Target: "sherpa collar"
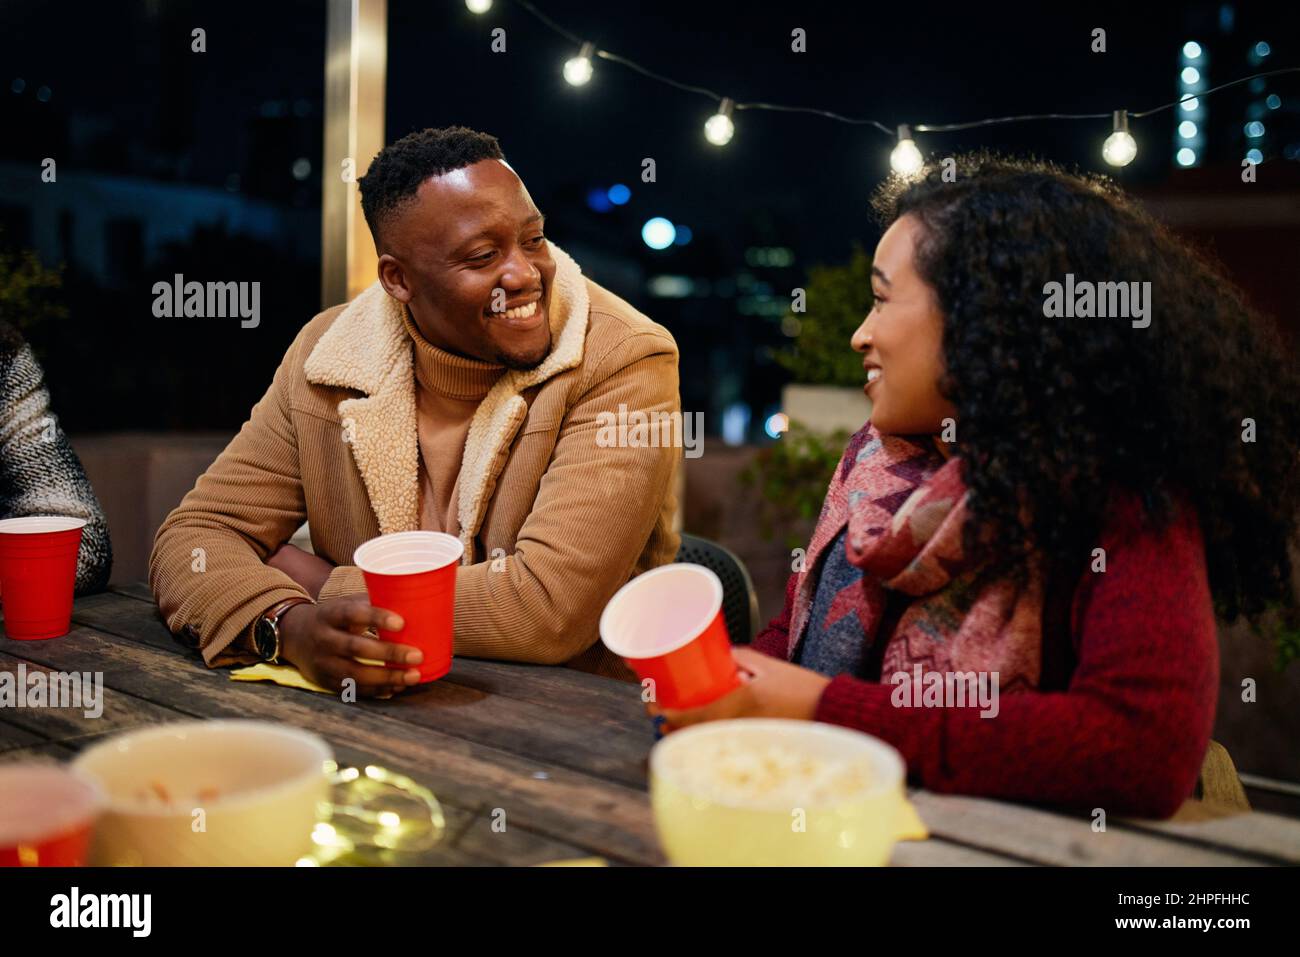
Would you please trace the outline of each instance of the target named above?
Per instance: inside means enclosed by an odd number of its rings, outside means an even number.
[[[306,359],[304,370],[309,383],[357,390],[365,395],[338,402],[344,441],[350,444],[382,533],[418,529],[418,449],[413,344],[402,320],[403,304],[387,295],[378,280],[354,299],[337,317]],[[507,449],[528,411],[521,392],[581,363],[588,321],[589,297],[585,281],[576,262],[556,245],[548,243],[557,266],[549,306],[553,348],[540,365],[530,371],[507,370],[482,400],[470,424],[459,479],[458,517],[465,564],[474,563],[473,542],[478,532]]]

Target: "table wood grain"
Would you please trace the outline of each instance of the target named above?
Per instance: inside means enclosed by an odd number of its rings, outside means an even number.
[[[595,856],[617,865],[662,865],[647,796],[647,756],[654,739],[636,685],[562,668],[457,658],[449,676],[386,701],[353,702],[265,683],[231,681],[225,670],[211,670],[167,631],[145,586],[137,584],[77,600],[72,632],[62,638],[32,642],[0,638],[0,671],[30,670],[103,672],[103,714],[90,719],[77,709],[0,708],[0,762],[27,760],[65,761],[90,744],[127,729],[191,719],[254,718],[306,728],[329,740],[341,764],[378,764],[405,774],[434,791],[444,808],[448,832],[438,848],[410,862],[437,865],[524,865]],[[1172,822],[1113,820],[1099,833],[1085,816],[985,799],[938,795],[915,789],[911,797],[933,837],[896,846],[892,863],[902,866],[1017,865],[1247,865],[1300,863],[1300,821],[1260,812],[1226,816],[1192,801]]]

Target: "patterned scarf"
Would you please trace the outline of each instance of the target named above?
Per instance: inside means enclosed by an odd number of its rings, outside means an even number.
[[[1034,575],[1022,589],[1005,579],[991,579],[963,558],[962,530],[967,514],[967,495],[957,457],[945,462],[936,450],[907,438],[880,435],[870,423],[852,437],[830,486],[795,591],[786,657],[792,661],[808,622],[823,552],[847,526],[845,544],[848,560],[864,571],[863,577],[834,600],[842,612],[856,610],[868,647],[875,642],[889,589],[912,597],[884,648],[881,672],[882,682],[899,672],[911,675],[918,664],[924,672],[997,672],[999,690],[1005,692],[1036,688],[1040,677],[1042,584]]]

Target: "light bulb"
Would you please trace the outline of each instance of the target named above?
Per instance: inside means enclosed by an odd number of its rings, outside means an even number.
[[[593,68],[589,58],[581,57],[575,57],[566,61],[563,69],[565,80],[574,86],[580,86],[588,83],[593,74]]]
[[[923,167],[924,161],[921,153],[911,136],[909,127],[903,126],[898,127],[898,142],[890,156],[890,164],[894,172],[906,176],[913,175]]]
[[[489,11],[492,5],[492,0],[466,0],[466,5],[469,11],[472,13],[481,15]]]
[[[582,86],[589,82],[593,74],[591,56],[594,50],[594,43],[584,42],[578,55],[566,61],[563,68],[563,74],[566,81],[572,86]]]
[[[1128,130],[1127,111],[1120,110],[1113,113],[1114,132],[1103,142],[1102,156],[1109,165],[1120,167],[1125,166],[1132,162],[1137,152],[1137,143]]]
[[[731,117],[734,107],[733,101],[728,98],[722,98],[718,113],[710,117],[706,122],[704,128],[706,139],[711,143],[718,146],[726,145],[734,135],[734,123]]]
[[[1103,145],[1103,156],[1107,163],[1114,166],[1126,166],[1135,158],[1137,151],[1137,145],[1131,134],[1126,131],[1118,131],[1111,134],[1105,141]]]

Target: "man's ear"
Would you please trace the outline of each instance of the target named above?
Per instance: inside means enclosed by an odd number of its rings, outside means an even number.
[[[407,281],[404,268],[399,261],[390,254],[384,253],[378,258],[378,277],[381,284],[389,295],[403,304],[409,304],[413,295]]]

